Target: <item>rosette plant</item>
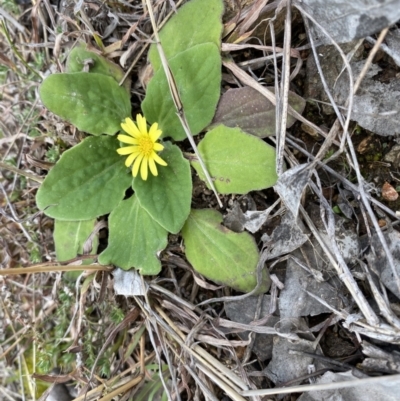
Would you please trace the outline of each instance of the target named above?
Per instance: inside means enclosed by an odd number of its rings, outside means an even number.
[[[142,275],[157,275],[161,269],[160,255],[167,245],[168,233],[181,234],[184,240],[186,257],[196,270],[210,279],[244,292],[250,291],[257,285],[256,270],[259,252],[253,237],[247,232],[235,233],[222,226],[222,213],[213,209],[191,210],[192,186],[192,175],[197,174],[204,180],[204,173],[195,155],[184,155],[178,143],[187,137],[177,114],[166,77],[156,45],[152,45],[148,55],[154,74],[148,84],[140,110],[131,115],[130,82],[118,85],[124,75],[121,69],[98,53],[78,44],[69,54],[64,73],[53,74],[46,78],[40,88],[40,95],[44,105],[51,111],[90,135],[77,145],[64,152],[60,159],[50,171],[37,193],[37,206],[47,215],[55,219],[55,234],[56,252],[59,259],[71,258],[81,251],[82,244],[93,229],[96,220],[108,215],[108,246],[98,256],[99,263],[115,265],[123,269],[138,269]],[[275,150],[262,139],[240,129],[215,124],[210,128],[220,98],[221,88],[221,54],[220,50],[223,4],[222,0],[192,0],[180,8],[160,32],[160,41],[180,95],[188,124],[193,135],[206,132],[197,147],[219,194],[241,194],[270,187],[276,183],[275,162]],[[259,292],[267,291],[268,278],[264,272],[263,281],[258,288]]]

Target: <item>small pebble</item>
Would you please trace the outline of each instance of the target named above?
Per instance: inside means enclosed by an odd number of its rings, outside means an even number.
[[[386,181],[383,185],[382,190],[382,196],[385,200],[390,201],[394,201],[398,199],[399,195],[392,185],[391,185],[387,182]]]

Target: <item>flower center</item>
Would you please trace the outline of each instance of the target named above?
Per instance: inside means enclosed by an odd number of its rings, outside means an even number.
[[[140,151],[141,154],[148,157],[152,154],[154,148],[154,144],[152,140],[148,137],[143,137],[142,139],[141,137],[139,144],[138,144]]]

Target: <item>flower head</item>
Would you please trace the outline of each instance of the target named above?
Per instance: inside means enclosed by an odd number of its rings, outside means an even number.
[[[117,137],[119,141],[130,145],[117,149],[117,152],[121,155],[128,155],[125,164],[129,168],[133,162],[132,175],[136,177],[140,168],[140,172],[142,180],[147,180],[148,174],[148,167],[154,176],[158,175],[156,164],[157,163],[163,166],[167,166],[167,163],[155,153],[164,149],[164,146],[156,142],[162,133],[162,131],[158,129],[158,124],[156,123],[152,124],[149,131],[148,130],[146,120],[141,114],[137,114],[136,119],[136,125],[130,118],[126,118],[121,125],[122,128],[128,135],[121,134]]]

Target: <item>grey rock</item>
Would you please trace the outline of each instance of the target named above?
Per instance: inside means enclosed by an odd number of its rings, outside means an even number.
[[[374,247],[375,253],[371,251],[366,255],[368,261],[373,270],[379,274],[381,280],[388,289],[400,299],[400,290],[396,282],[394,274],[388,263],[386,255],[377,235],[375,233],[371,238],[369,242]],[[400,277],[400,233],[392,229],[392,230],[383,234],[388,244],[389,250],[391,252],[394,262],[395,271],[398,277]]]
[[[258,299],[258,297],[248,297],[239,301],[225,302],[225,310],[227,315],[231,321],[238,322],[244,324],[248,324],[254,321]],[[272,348],[273,336],[266,334],[256,334],[253,347],[253,351],[257,356],[259,360],[263,361],[272,357]],[[270,296],[268,295],[264,295],[261,308],[261,313],[259,319],[261,319],[269,314]],[[275,316],[271,316],[265,325],[266,326],[273,327],[278,322],[279,318]],[[248,338],[249,332],[238,333],[242,339],[247,340]]]
[[[331,310],[307,294],[306,290],[322,299],[329,305],[334,308],[339,308],[343,306],[342,300],[339,296],[338,286],[340,288],[340,281],[331,279],[326,282],[324,274],[327,268],[327,264],[323,261],[314,263],[318,254],[318,250],[309,244],[305,244],[302,248],[302,252],[296,251],[292,254],[305,266],[307,266],[307,262],[302,253],[306,254],[312,270],[308,271],[303,268],[293,259],[288,259],[286,273],[285,286],[280,295],[279,300],[279,306],[282,317],[314,316],[323,313],[329,313]]]
[[[73,398],[70,393],[68,387],[64,384],[60,383],[56,383],[53,387],[46,399],[46,401],[69,401],[73,400]]]
[[[384,156],[383,161],[392,164],[393,169],[399,169],[400,167],[400,145],[398,144],[396,145],[394,145],[388,153]]]
[[[390,383],[382,383],[366,384],[332,390],[305,392],[298,398],[298,401],[319,401],[323,400],[342,401],[399,401],[400,385],[399,381],[394,380]],[[317,381],[317,385],[319,384],[341,382],[359,379],[350,371],[346,372],[340,373],[327,372]]]
[[[314,364],[314,357],[303,354],[303,352],[311,354],[321,354],[320,348],[315,349],[313,342],[314,338],[311,333],[302,335],[309,338],[301,338],[296,341],[291,340],[279,336],[275,336],[273,342],[273,352],[272,359],[264,371],[267,377],[279,386],[279,385],[297,378],[309,374],[308,369],[311,364]],[[287,326],[287,332],[301,330],[306,331],[307,327],[303,319],[285,319],[280,323]],[[321,367],[320,364],[316,364],[318,369]]]
[[[328,1],[324,0],[296,0],[295,2],[315,19],[328,33],[337,43],[343,43],[362,38],[376,33],[396,22],[400,19],[400,8],[397,1],[370,0],[332,0]],[[317,27],[313,26],[313,35],[314,39],[326,44],[331,43],[330,39]]]

